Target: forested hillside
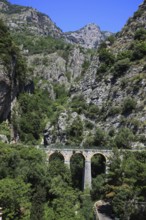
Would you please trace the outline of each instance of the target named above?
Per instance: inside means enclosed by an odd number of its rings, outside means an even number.
[[[108,174],[104,174],[99,158],[93,161],[94,167],[94,173],[92,181],[92,189],[90,193],[88,189],[83,192],[80,187],[82,185],[82,181],[79,177],[84,166],[81,162],[81,158],[76,157],[72,165],[71,171],[63,162],[59,157],[54,158],[50,163],[46,163],[46,156],[44,152],[35,148],[30,147],[26,147],[22,145],[12,145],[0,144],[0,204],[3,209],[3,219],[6,220],[14,219],[33,220],[58,220],[56,219],[65,220],[69,219],[74,220],[93,220],[94,213],[93,210],[93,206],[96,201],[101,199],[107,202],[110,202],[113,208],[112,215],[118,217],[122,220],[131,219],[144,220],[146,215],[145,203],[146,199],[146,155],[145,151],[137,153],[122,153],[115,150],[111,159]]]
[[[14,43],[18,45],[27,63],[26,79],[23,85],[24,88],[19,89],[24,91],[19,95],[15,94],[10,103],[12,109],[8,111],[5,117],[1,116],[1,120],[8,118],[8,113],[11,112],[11,140],[16,140],[27,144],[66,145],[76,145],[84,148],[96,146],[111,148],[115,146],[119,148],[141,148],[145,147],[145,128],[145,86],[146,82],[145,75],[145,56],[146,32],[144,24],[145,16],[145,1],[139,8],[132,18],[129,19],[122,31],[115,36],[109,36],[107,40],[101,44],[98,49],[88,49],[75,45],[68,44],[61,38],[56,39],[49,35],[47,36],[30,33],[29,28],[29,22],[25,26],[25,31],[21,32],[21,26],[18,30],[11,28],[11,37]],[[25,18],[29,17],[31,21],[31,25],[35,25],[32,17],[26,13],[31,8],[8,5],[2,1],[2,18],[11,24],[10,16],[7,20],[7,15],[11,13],[15,15],[15,21],[19,28],[19,21],[21,12],[25,13]],[[9,124],[4,121],[1,126],[8,130]],[[18,14],[14,9],[21,9]],[[2,106],[7,106],[7,99]],[[41,19],[42,25],[47,24]],[[2,134],[8,133],[4,131]],[[18,88],[16,93],[19,93]],[[7,97],[5,93],[4,98]]]

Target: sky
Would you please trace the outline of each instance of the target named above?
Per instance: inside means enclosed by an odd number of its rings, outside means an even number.
[[[90,23],[95,23],[100,27],[102,31],[110,31],[115,33],[121,30],[126,23],[129,17],[131,17],[135,11],[137,11],[138,7],[144,0],[9,0],[11,3],[20,5],[29,6],[33,7],[39,11],[48,15],[56,25],[64,31],[64,32],[77,30]]]

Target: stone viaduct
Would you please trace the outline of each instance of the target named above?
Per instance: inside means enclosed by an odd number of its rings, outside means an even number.
[[[63,157],[64,158],[64,162],[69,168],[70,166],[71,157],[76,154],[81,154],[84,158],[85,163],[84,170],[84,190],[85,188],[89,188],[93,187],[91,185],[92,180],[91,171],[91,160],[94,155],[101,155],[103,156],[105,160],[105,164],[106,172],[107,172],[109,161],[110,156],[112,156],[112,150],[90,149],[67,149],[49,148],[45,148],[45,153],[46,151],[48,162],[51,156],[52,155],[56,153],[60,153]]]

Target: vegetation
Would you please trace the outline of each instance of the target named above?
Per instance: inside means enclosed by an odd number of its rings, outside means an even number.
[[[102,49],[100,49],[99,52],[99,60],[104,63],[108,66],[111,66],[114,62],[115,58],[113,54],[108,50],[104,48]]]
[[[68,145],[79,145],[81,143],[83,136],[83,125],[81,119],[78,117],[74,119],[71,125],[68,126],[67,131]]]
[[[42,219],[47,220],[48,218],[52,220],[58,218],[56,219],[68,220],[66,219],[77,220],[85,220],[85,214],[83,210],[89,207],[88,214],[92,215],[92,204],[90,209],[88,202],[85,206],[85,201],[84,194],[76,189],[75,190],[76,185],[72,186],[71,179],[71,174],[68,168],[59,160],[54,160],[48,165],[46,162],[46,157],[43,152],[32,147],[24,147],[20,145],[11,146],[2,144],[0,146],[0,203],[3,208],[3,219],[8,220],[27,219],[38,220]]]
[[[63,58],[67,59],[68,53],[72,47],[72,45],[68,44],[66,44],[63,40],[57,39],[55,39],[49,36],[45,37],[35,37],[34,39],[34,36],[26,33],[12,33],[13,38],[18,45],[23,45],[23,49],[29,51],[29,54],[37,54],[41,53],[48,54],[53,53],[57,51]]]
[[[146,32],[145,28],[138,28],[140,29],[136,30],[134,37],[134,40],[140,40],[141,41],[146,40]]]
[[[127,152],[123,153],[115,149],[111,158],[110,161],[108,174],[104,174],[105,170],[105,159],[101,155],[96,155],[92,159],[92,183],[91,198],[89,191],[82,193],[82,179],[77,178],[83,174],[84,162],[78,154],[71,159],[71,172],[63,163],[61,159],[51,160],[50,164],[46,164],[46,155],[41,151],[32,147],[25,147],[21,145],[12,145],[0,144],[0,203],[3,208],[3,220],[31,219],[39,220],[40,218],[45,220],[58,218],[64,220],[68,219],[77,220],[93,219],[92,212],[93,203],[100,199],[111,202],[115,216],[125,220],[129,217],[130,220],[139,215],[141,216],[140,220],[144,220],[145,216],[145,209],[142,210],[140,204],[145,201],[146,197],[145,187],[146,159],[146,155],[145,151],[133,153]],[[125,210],[125,204],[127,208]]]
[[[26,76],[26,72],[27,68],[26,63],[24,59],[21,55],[19,49],[14,43],[12,39],[8,29],[4,24],[2,20],[0,20],[0,56],[0,60],[4,66],[7,73],[7,75],[12,81],[12,77],[15,77],[15,84],[19,84],[19,88],[23,88]],[[11,75],[14,74],[14,76]],[[13,70],[12,68],[13,66]]]
[[[131,143],[134,139],[134,135],[132,131],[130,129],[126,128],[121,128],[117,134],[116,135],[114,139],[115,144],[118,148],[123,149],[127,149],[131,148]]]
[[[130,112],[136,108],[136,103],[137,105],[136,100],[132,99],[131,97],[127,97],[123,102],[122,108],[122,112],[123,114],[127,114],[132,113]]]
[[[114,77],[120,76],[124,74],[129,68],[130,66],[130,62],[129,58],[125,58],[125,59],[118,60],[114,65]]]
[[[131,150],[132,142],[139,141],[146,144],[146,137],[138,132],[145,132],[145,122],[136,118],[134,113],[140,109],[137,108],[145,108],[145,102],[140,106],[134,95],[144,83],[146,67],[144,63],[146,54],[146,30],[142,28],[137,29],[133,38],[134,39],[129,48],[114,55],[104,41],[98,49],[99,60],[100,62],[97,71],[97,79],[101,80],[100,76],[105,76],[105,84],[107,79],[109,84],[108,74],[112,72],[111,86],[111,93],[113,97],[103,103],[102,107],[91,103],[88,104],[83,95],[72,95],[72,91],[68,92],[64,86],[54,82],[49,82],[43,79],[30,77],[34,82],[34,90],[28,93],[25,89],[25,83],[26,75],[29,71],[25,61],[16,45],[17,43],[24,51],[26,56],[30,55],[43,53],[44,57],[41,62],[38,57],[33,60],[33,66],[42,65],[49,66],[48,59],[45,54],[56,52],[65,59],[67,64],[68,58],[73,46],[67,44],[62,40],[57,40],[50,37],[35,37],[24,31],[24,33],[10,33],[7,27],[0,20],[0,61],[6,70],[7,76],[11,81],[14,77],[14,84],[18,86],[22,93],[17,95],[17,100],[9,118],[15,132],[19,138],[19,143],[23,143],[28,146],[16,145],[8,145],[0,143],[0,204],[3,208],[3,219],[6,220],[49,220],[54,220],[58,219],[63,220],[89,220],[93,219],[92,207],[94,202],[101,199],[111,203],[114,214],[117,218],[124,220],[131,219],[144,220],[146,215],[146,208],[141,206],[141,202],[145,204],[146,198],[146,155],[145,151],[133,153],[125,150]],[[95,155],[92,159],[92,190],[83,192],[83,177],[85,162],[85,158],[80,154],[74,155],[71,159],[71,171],[63,163],[63,159],[59,154],[59,159],[53,154],[49,164],[46,163],[46,157],[45,153],[33,147],[41,142],[43,131],[48,121],[52,127],[51,132],[56,142],[57,137],[59,117],[61,112],[67,112],[67,117],[68,123],[64,131],[65,140],[65,144],[82,146],[84,148],[91,148],[93,147],[110,149],[117,147],[113,152],[108,169],[109,173],[105,175],[106,167],[105,168],[106,158],[100,155]],[[121,103],[117,102],[112,102],[118,93],[119,85],[127,92],[131,92]],[[133,66],[138,62],[142,65],[141,74],[137,73],[132,76],[125,76],[133,63]],[[0,133],[7,136],[11,141],[9,121],[0,123]],[[107,130],[100,127],[104,120],[109,124],[108,117],[115,119],[117,116],[117,120],[112,122],[112,126]],[[86,73],[90,65],[90,60],[85,59],[82,65],[82,74]],[[19,13],[22,8],[18,6],[10,9],[9,13]],[[72,74],[66,65],[66,76],[70,82]],[[111,36],[108,39],[110,47],[114,42],[115,37]],[[112,89],[112,83],[118,79],[121,76],[120,82]],[[88,55],[92,56],[95,52],[88,50]],[[139,17],[142,12],[139,11],[135,16],[135,18]],[[83,52],[82,47],[79,52]],[[48,88],[52,88],[50,93]],[[73,117],[70,117],[73,112]]]
[[[144,194],[145,184],[143,180],[143,179],[145,175],[144,173],[145,167],[144,162],[146,158],[146,156],[145,151],[140,153],[136,152],[137,153],[125,153],[122,160],[120,159],[120,155],[121,154],[116,151],[112,160],[112,162],[110,166],[109,179],[109,183],[108,181],[109,187],[109,192],[106,196],[111,198],[112,200],[113,208],[115,213],[117,217],[120,217],[120,219],[127,219],[128,217],[131,219],[134,217],[137,212],[141,213],[139,202],[141,201],[145,201],[145,192]],[[145,215],[145,210],[142,210],[141,220],[143,220]],[[125,208],[126,205],[126,210]]]
[[[60,86],[61,85],[54,84],[54,91],[56,95],[56,101],[51,100],[51,98],[49,98],[49,94],[50,95],[46,89],[40,89],[37,85],[38,81],[36,80],[35,88],[34,93],[30,94],[25,92],[21,94],[18,98],[18,103],[15,107],[12,114],[12,123],[15,130],[19,135],[20,139],[23,143],[32,144],[36,144],[40,142],[42,135],[42,133],[45,127],[46,122],[50,121],[52,124],[56,122],[60,113],[60,112],[64,110],[64,106],[66,102],[67,98],[67,93],[64,87]]]

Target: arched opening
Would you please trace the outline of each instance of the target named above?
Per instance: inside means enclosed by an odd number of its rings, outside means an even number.
[[[99,175],[105,173],[106,169],[106,159],[104,155],[100,154],[95,154],[91,159],[91,172],[92,178],[95,178]]]
[[[95,154],[91,159],[91,167],[92,183],[92,189],[91,194],[92,200],[96,201],[97,200],[101,200],[102,198],[101,196],[103,191],[105,180],[105,176],[104,174],[106,170],[106,157],[105,159],[104,155],[100,154]]]
[[[50,179],[51,182],[55,181],[55,185],[54,186],[58,187],[58,183],[59,184],[63,186],[62,184],[69,185],[70,185],[71,181],[71,176],[70,171],[66,165],[64,164],[64,160],[65,160],[63,155],[59,152],[57,151],[53,153],[52,153],[49,158],[48,171]],[[50,196],[53,196],[53,193],[50,193]]]
[[[54,151],[54,153],[50,155],[49,159],[49,163],[51,163],[53,161],[58,161],[64,163],[64,157],[61,153],[56,151],[55,153]]]
[[[73,154],[70,160],[70,164],[71,174],[73,187],[79,189],[79,190],[83,190],[84,180],[84,174],[85,160],[84,156],[80,153],[77,153]]]

